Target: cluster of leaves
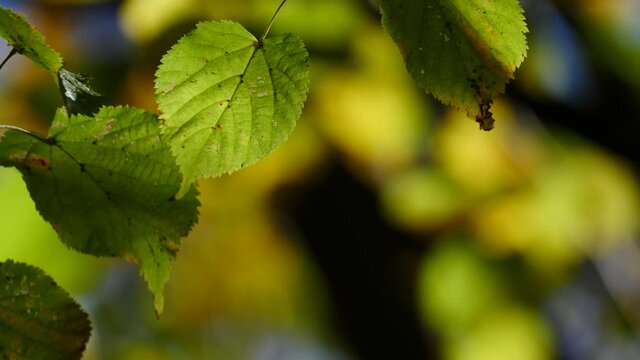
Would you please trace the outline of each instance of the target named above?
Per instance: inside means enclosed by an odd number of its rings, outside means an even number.
[[[0,35],[13,49],[0,67],[14,54],[22,54],[52,75],[62,95],[64,107],[58,110],[47,135],[0,124],[0,165],[14,167],[20,171],[39,212],[53,227],[65,244],[81,252],[98,256],[116,256],[136,262],[154,297],[157,315],[162,312],[164,287],[169,277],[170,264],[177,254],[181,238],[187,235],[198,218],[197,190],[192,186],[198,180],[236,171],[265,157],[282,144],[295,127],[309,89],[308,54],[301,40],[290,33],[267,38],[268,30],[258,39],[238,24],[230,21],[202,22],[168,51],[156,72],[156,95],[158,115],[134,108],[104,106],[96,111],[92,105],[98,97],[83,77],[65,69],[62,57],[46,44],[43,37],[20,15],[0,6]],[[407,69],[419,85],[445,103],[462,108],[487,131],[494,126],[489,104],[500,93],[523,59],[526,50],[524,17],[516,0],[467,1],[449,0],[380,0],[384,27],[398,45],[406,61]],[[35,296],[28,307],[13,307],[24,293],[5,285],[4,299],[9,305],[0,307],[0,332],[18,334],[6,343],[0,342],[0,351],[11,358],[30,350],[23,345],[41,335],[54,340],[46,346],[49,351],[69,357],[79,357],[88,337],[89,325],[78,306],[67,295],[62,302],[39,302],[48,291],[65,293],[38,270],[24,265],[7,262],[0,266],[5,283],[21,275],[20,286],[27,284],[27,292]],[[68,339],[60,331],[69,327],[57,319],[73,319],[74,337]]]
[[[84,78],[63,68],[63,60],[21,16],[5,8],[0,8],[0,35],[13,49],[9,56],[23,54],[52,74],[63,96],[65,107],[58,109],[47,136],[4,124],[0,145],[0,165],[14,167],[20,171],[40,214],[51,224],[65,244],[81,252],[98,256],[116,256],[136,262],[154,297],[156,312],[161,314],[163,306],[163,289],[169,277],[170,263],[176,256],[181,238],[187,235],[197,221],[199,204],[193,183],[199,179],[235,171],[268,155],[283,142],[294,128],[305,101],[309,86],[308,55],[301,39],[289,34],[257,39],[236,22],[214,21],[199,24],[196,30],[185,36],[164,57],[157,73],[156,85],[160,116],[137,108],[105,106],[95,113],[90,113],[89,100],[97,95],[86,83]],[[20,322],[37,315],[20,310],[15,319],[1,317],[0,331],[33,334],[31,328],[21,332]],[[18,342],[11,342],[0,348],[19,355]],[[16,302],[17,298],[9,296],[8,300]]]

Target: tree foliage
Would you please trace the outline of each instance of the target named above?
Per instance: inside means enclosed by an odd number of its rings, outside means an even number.
[[[9,57],[16,53],[23,54],[52,75],[62,95],[64,108],[57,111],[47,136],[4,124],[0,140],[0,164],[20,171],[39,212],[52,226],[64,243],[81,252],[97,256],[114,256],[136,262],[154,297],[157,315],[162,312],[164,288],[181,241],[197,221],[199,204],[194,181],[233,172],[266,157],[283,143],[295,128],[309,91],[309,56],[301,39],[291,33],[268,37],[269,25],[263,36],[257,38],[239,24],[231,21],[201,22],[167,52],[157,70],[155,85],[159,116],[132,107],[102,107],[98,110],[92,105],[98,95],[88,84],[85,77],[65,69],[63,59],[21,15],[0,6],[0,35],[14,48]],[[409,72],[420,86],[445,103],[463,109],[487,131],[494,126],[490,106],[494,97],[499,94],[524,58],[526,50],[524,17],[517,0],[463,1],[418,1],[382,0],[383,25],[402,52]],[[86,315],[71,303],[72,313],[56,313],[58,308],[71,301],[40,270],[9,262],[0,266],[0,272],[7,284],[0,319],[0,331],[7,334],[0,341],[0,348],[9,358],[35,351],[46,353],[43,357],[79,357],[89,333]],[[44,336],[49,348],[28,347],[29,342],[41,342]],[[30,296],[22,305],[17,300],[22,294]],[[72,328],[73,334],[50,332]]]

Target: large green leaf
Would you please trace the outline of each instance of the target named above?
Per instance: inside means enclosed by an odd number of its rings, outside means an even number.
[[[194,180],[234,171],[265,157],[285,141],[294,128],[307,95],[309,84],[308,54],[301,40],[290,34],[276,36],[260,42],[239,24],[227,20],[199,23],[196,29],[181,39],[163,58],[156,75],[156,93],[164,124],[163,132],[168,138],[184,177],[180,194],[184,193]]]
[[[407,69],[417,83],[444,103],[463,109],[480,124],[482,129],[489,130],[494,126],[490,108],[493,98],[504,91],[505,86],[525,57],[527,48],[525,34],[527,30],[522,9],[517,0],[379,0],[383,16],[382,21],[385,29],[397,44],[405,59]]]
[[[41,215],[51,223],[63,241],[79,251],[100,256],[119,256],[138,262],[150,289],[154,295],[157,313],[161,312],[163,304],[162,291],[168,279],[170,263],[176,254],[181,237],[186,236],[197,219],[196,191],[192,188],[184,198],[176,200],[175,196],[180,184],[180,174],[168,147],[161,139],[157,116],[137,109],[117,107],[101,109],[93,118],[81,115],[68,117],[59,110],[47,139],[39,139],[37,135],[11,130],[7,131],[0,142],[0,164],[15,167],[20,170]]]
[[[10,10],[0,6],[0,36],[4,39],[19,53],[28,57],[39,66],[47,70],[52,74],[56,74],[62,66],[62,59],[59,54],[45,43],[44,37],[31,26],[25,19],[23,15],[17,14]]]
[[[90,335],[91,328],[88,316],[73,299],[40,269],[25,264],[8,261],[0,264],[0,277],[1,281],[0,292],[0,359],[80,359]]]

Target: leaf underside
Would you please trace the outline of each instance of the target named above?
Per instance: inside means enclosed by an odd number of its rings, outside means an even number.
[[[198,24],[196,29],[184,37],[164,56],[156,74],[156,96],[164,121],[163,132],[171,145],[174,154],[184,176],[180,195],[197,179],[215,176],[234,171],[262,159],[282,144],[293,130],[302,110],[309,86],[308,54],[301,40],[293,35],[287,34],[265,39],[263,43],[259,43],[254,36],[238,24],[230,21],[213,21]]]
[[[20,170],[39,212],[54,228],[64,243],[82,252],[98,256],[118,256],[137,262],[155,299],[156,311],[160,314],[163,304],[162,291],[168,279],[170,263],[175,257],[181,238],[187,235],[198,216],[196,191],[192,188],[184,198],[177,201],[174,197],[180,186],[180,174],[168,147],[162,142],[157,116],[138,109],[117,107],[101,109],[94,117],[80,115],[68,117],[60,110],[56,116],[46,141],[39,140],[28,134],[12,130],[6,132],[0,142],[0,164],[15,167]]]
[[[517,67],[522,63],[527,51],[525,34],[527,30],[522,9],[517,0],[380,0],[383,26],[398,46],[404,58],[408,71],[418,84],[445,104],[460,108],[477,121],[484,130],[493,129],[493,120],[490,108],[493,98],[503,92],[506,84],[512,78]]]
[[[89,79],[81,75],[69,71],[63,68],[61,68],[58,74],[58,81],[62,96],[65,103],[65,107],[70,114],[80,114],[89,115],[94,113],[99,109],[100,105],[98,99],[100,94],[96,92],[88,85]]]
[[[39,66],[47,70],[52,74],[56,74],[62,66],[62,59],[60,55],[46,44],[43,36],[34,29],[25,19],[23,15],[17,14],[10,10],[0,6],[0,37],[6,40],[8,44],[14,48],[17,52],[26,56],[36,63]]]
[[[0,359],[80,359],[90,335],[91,328],[88,316],[73,299],[40,269],[25,264],[8,261],[0,263],[0,276],[2,280],[0,288]]]

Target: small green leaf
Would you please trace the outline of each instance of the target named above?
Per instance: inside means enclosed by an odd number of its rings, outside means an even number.
[[[71,297],[40,269],[24,264],[8,261],[0,263],[0,359],[80,359],[90,335],[91,328],[88,316]]]
[[[455,106],[464,110],[479,123],[482,129],[489,130],[494,126],[490,108],[493,98],[504,91],[505,86],[525,57],[527,48],[525,34],[527,30],[522,9],[516,0],[380,0],[384,27],[398,46],[405,59],[407,69],[415,81],[428,92],[446,104]]]
[[[163,304],[162,290],[168,280],[170,263],[176,255],[181,238],[187,235],[198,216],[196,193],[193,187],[183,199],[175,200],[175,195],[180,185],[180,174],[168,147],[161,139],[159,121],[155,115],[138,109],[117,107],[113,108],[105,107],[93,117],[80,115],[68,117],[59,110],[51,128],[49,138],[42,140],[31,134],[14,130],[7,131],[0,142],[0,165],[16,167],[21,173],[41,215],[50,223],[65,243],[82,252],[100,256],[118,256],[138,262],[142,273],[155,297],[156,311],[160,314]]]
[[[81,75],[70,72],[63,68],[61,68],[58,75],[60,87],[65,103],[65,107],[70,114],[80,114],[89,115],[96,112],[99,108],[99,104],[96,98],[101,95],[90,88],[88,84],[88,78]]]
[[[39,66],[47,70],[52,74],[56,74],[62,66],[63,61],[60,55],[46,44],[43,36],[28,23],[23,15],[17,14],[10,10],[0,6],[0,36],[19,53],[28,57]]]
[[[168,138],[175,156],[184,176],[180,194],[185,192],[193,181],[205,177],[216,176],[234,171],[265,157],[283,143],[293,130],[302,110],[309,86],[308,54],[301,40],[290,33],[265,39],[262,44],[239,24],[228,21],[212,21],[198,24],[197,29],[186,35],[164,56],[156,74],[156,93],[164,124],[163,132]]]

